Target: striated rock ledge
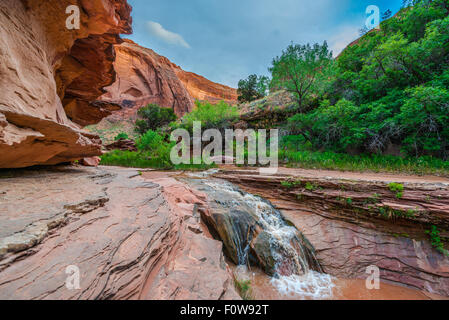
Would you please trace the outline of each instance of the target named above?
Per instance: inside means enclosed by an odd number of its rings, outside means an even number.
[[[232,277],[223,258],[221,242],[213,240],[201,223],[197,207],[205,205],[201,194],[197,194],[172,178],[165,176],[155,176],[145,180],[136,170],[115,168],[56,167],[58,168],[3,172],[0,181],[0,199],[7,209],[0,216],[0,299],[240,299],[234,288]],[[68,275],[64,272],[68,266],[77,266],[80,271],[80,290],[67,290],[65,283]]]
[[[235,89],[215,83],[193,73],[186,72],[171,62],[165,57],[159,55],[152,50],[140,46],[130,40],[126,40],[121,44],[115,46],[117,58],[114,64],[117,72],[117,82],[104,89],[108,91],[100,98],[103,102],[119,105],[124,109],[115,113],[111,118],[117,120],[135,118],[138,109],[150,103],[154,103],[163,107],[172,108],[177,116],[182,116],[193,109],[195,99],[216,102],[223,100],[233,103],[237,102],[237,93]]]
[[[260,176],[257,171],[228,169],[214,176],[236,183],[245,190],[266,198],[278,207],[283,213],[310,241],[316,249],[317,257],[325,272],[340,278],[366,279],[366,267],[374,265],[380,268],[382,280],[449,297],[449,259],[434,249],[425,231],[434,225],[443,230],[448,230],[449,202],[449,180],[444,178],[432,178],[426,181],[426,177],[416,179],[398,176],[383,177],[377,174],[377,179],[370,179],[370,175],[342,174],[309,170],[281,169],[277,176]],[[400,199],[387,187],[390,182],[404,183],[404,193]],[[440,237],[448,239],[449,235],[444,231]]]
[[[121,42],[118,33],[131,34],[131,8],[125,0],[51,0],[47,1],[35,0],[3,0],[0,4],[0,89],[1,93],[0,101],[0,168],[16,168],[42,164],[54,164],[102,154],[100,146],[101,142],[98,136],[82,131],[79,126],[98,122],[103,117],[118,109],[117,105],[95,101],[103,93],[102,88],[116,81],[113,66],[115,56],[113,45]],[[68,30],[65,25],[67,17],[66,7],[73,4],[79,5],[81,14],[81,30]]]

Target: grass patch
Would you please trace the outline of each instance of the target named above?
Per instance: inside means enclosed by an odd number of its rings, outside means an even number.
[[[388,186],[391,192],[396,193],[396,197],[399,199],[401,199],[403,196],[404,186],[402,184],[396,183],[390,183]]]
[[[115,150],[105,154],[101,158],[101,165],[117,166],[139,168],[150,168],[164,170],[206,170],[217,166],[214,164],[208,165],[204,163],[198,164],[183,164],[175,165],[171,162],[170,157],[171,150],[174,145],[174,142],[167,142],[164,137],[164,136],[157,132],[149,130],[136,141],[138,152]]]
[[[406,211],[397,210],[387,206],[382,206],[384,207],[378,207],[378,209],[380,213],[384,218],[391,219],[397,218],[408,219],[414,219],[416,216],[417,211],[412,209],[410,209]]]
[[[235,278],[234,281],[235,286],[240,295],[243,300],[253,300],[252,293],[251,284],[251,280],[239,280]]]
[[[297,181],[285,180],[287,181],[282,181],[281,184],[282,187],[290,189],[295,187],[297,186],[301,186],[302,182],[301,181]]]
[[[441,159],[427,156],[418,158],[404,158],[395,156],[379,155],[353,155],[329,152],[298,151],[288,150],[279,150],[279,160],[289,167],[298,167],[308,169],[319,169],[347,171],[362,172],[366,171],[396,173],[416,174],[420,175],[427,174],[449,176],[449,162]]]
[[[115,150],[104,154],[101,158],[101,165],[110,166],[117,166],[135,168],[149,168],[163,170],[194,170],[192,171],[200,170],[198,171],[207,170],[217,166],[214,164],[209,165],[203,164],[192,164],[188,165],[184,164],[176,165],[171,164],[170,162],[163,158],[157,157],[151,157],[150,153],[146,152],[136,152]]]
[[[307,191],[311,191],[312,192],[318,189],[318,187],[314,184],[310,182],[307,182],[305,186],[305,188]]]

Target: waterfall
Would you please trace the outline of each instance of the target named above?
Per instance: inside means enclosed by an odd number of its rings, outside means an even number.
[[[258,196],[243,191],[236,186],[226,181],[196,174],[188,178],[187,182],[208,195],[209,202],[212,212],[212,219],[208,219],[208,226],[213,228],[224,243],[225,254],[239,266],[259,265],[268,274],[272,277],[272,283],[282,294],[289,295],[299,294],[307,298],[316,298],[325,299],[331,296],[334,285],[331,277],[323,273],[320,265],[315,255],[313,247],[302,233],[287,223],[281,212],[274,207],[270,202]]]

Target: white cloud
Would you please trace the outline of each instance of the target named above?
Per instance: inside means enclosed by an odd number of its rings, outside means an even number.
[[[329,48],[333,51],[334,57],[338,56],[349,44],[360,37],[359,32],[360,26],[358,29],[358,25],[347,25],[342,27],[334,34],[330,37],[329,41]]]
[[[182,36],[176,33],[167,30],[160,24],[156,22],[151,21],[147,21],[147,28],[150,33],[154,36],[158,38],[167,43],[180,46],[187,48],[190,48],[190,45],[186,42]]]

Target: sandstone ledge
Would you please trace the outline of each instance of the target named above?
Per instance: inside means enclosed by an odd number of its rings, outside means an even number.
[[[48,169],[11,171],[2,172],[0,182],[0,200],[6,209],[0,215],[0,243],[2,254],[0,261],[0,299],[239,299],[234,287],[232,278],[223,257],[221,243],[211,238],[202,226],[196,207],[204,204],[200,196],[172,178],[144,180],[136,170],[116,168],[57,167]],[[71,265],[79,267],[81,273],[80,290],[68,290],[65,285],[67,275],[64,270]]]
[[[434,225],[443,230],[448,230],[449,204],[449,180],[445,178],[345,173],[281,168],[277,176],[260,176],[256,170],[224,170],[215,176],[237,184],[244,190],[261,196],[269,200],[281,210],[284,214],[310,241],[317,251],[317,256],[325,272],[340,278],[366,279],[366,268],[371,265],[380,267],[382,280],[449,297],[449,259],[433,248],[425,231]],[[400,199],[387,187],[390,182],[404,183],[404,195]],[[449,234],[443,231],[440,237],[448,239]],[[382,214],[380,208],[386,209]]]

